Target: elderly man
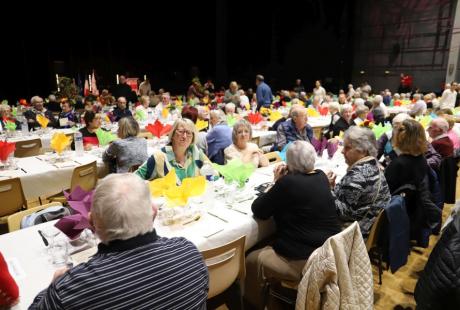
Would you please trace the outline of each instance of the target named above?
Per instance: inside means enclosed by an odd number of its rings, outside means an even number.
[[[196,309],[205,309],[208,289],[208,272],[201,255],[195,246],[184,238],[176,237],[170,239],[158,236],[153,228],[153,221],[156,211],[152,204],[148,187],[139,177],[133,174],[112,174],[100,181],[95,191],[90,216],[90,221],[101,241],[98,247],[98,251],[87,263],[81,264],[69,270],[58,269],[50,286],[36,297],[30,309]]]
[[[117,121],[118,122],[121,118],[129,116],[132,116],[132,112],[127,108],[127,101],[125,97],[119,97],[117,100],[117,107],[113,110],[112,115],[113,121]]]
[[[233,81],[229,84],[229,89],[226,90],[224,96],[224,103],[233,103],[236,105],[240,103],[240,95],[238,91],[238,86],[237,82]]]
[[[429,135],[432,139],[431,143],[434,148],[443,158],[450,157],[453,155],[453,144],[449,137],[447,133],[449,129],[449,125],[447,121],[443,118],[439,117],[431,121],[429,128],[428,126],[428,131]]]
[[[257,106],[257,111],[259,111],[261,107],[266,107],[266,108],[270,107],[272,101],[272,97],[273,97],[271,89],[264,81],[264,77],[261,75],[257,75],[256,78],[256,82],[257,88],[256,92]]]
[[[308,119],[306,109],[301,106],[292,106],[290,113],[291,118],[286,121],[282,123],[278,126],[275,147],[276,150],[282,150],[287,143],[295,141],[300,140],[310,142],[313,137],[313,131],[310,125],[307,124]]]
[[[31,103],[33,107],[32,109],[25,112],[24,115],[28,122],[29,128],[33,128],[41,126],[40,125],[36,119],[37,115],[41,115],[49,119],[48,127],[54,127],[55,123],[55,120],[53,115],[52,112],[44,108],[44,101],[41,97],[37,96],[35,96],[31,98]]]
[[[425,101],[423,100],[422,99],[422,94],[418,93],[417,93],[413,95],[413,98],[415,102],[415,104],[414,104],[409,112],[409,115],[413,117],[418,116],[424,115],[425,114],[427,109],[427,105]]]

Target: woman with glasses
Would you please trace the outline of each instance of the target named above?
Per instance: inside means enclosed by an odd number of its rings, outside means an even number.
[[[196,147],[197,132],[195,126],[191,120],[187,119],[177,119],[169,135],[169,144],[157,151],[144,162],[135,173],[145,180],[150,180],[163,177],[172,169],[174,169],[178,179],[181,181],[185,178],[199,176],[200,170],[204,163],[211,163],[204,153]]]
[[[239,120],[233,127],[232,139],[233,143],[224,150],[225,160],[229,161],[236,158],[241,159],[245,163],[253,163],[257,169],[257,167],[263,167],[268,166],[269,162],[268,160],[258,146],[254,143],[249,142],[252,137],[252,130],[251,126],[249,122],[245,120]]]

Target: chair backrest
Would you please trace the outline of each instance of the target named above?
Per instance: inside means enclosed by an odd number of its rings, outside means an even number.
[[[144,138],[147,139],[153,139],[153,134],[149,132],[139,132],[137,136],[138,137]]]
[[[283,161],[277,152],[270,152],[263,155],[266,157],[270,164],[272,164],[277,163]]]
[[[27,204],[24,194],[21,182],[19,178],[13,178],[0,181],[0,217],[12,214],[26,208]]]
[[[254,143],[259,146],[260,144],[260,136],[256,136],[258,137],[252,137],[251,142]]]
[[[33,156],[39,155],[41,152],[42,142],[41,144],[41,139],[37,138],[32,140],[20,141],[16,142],[16,148],[14,154],[14,156],[19,158]]]
[[[22,219],[26,216],[50,207],[55,206],[62,206],[62,204],[57,202],[53,202],[48,204],[42,205],[28,209],[23,211],[17,212],[9,216],[8,216],[7,220],[9,232],[12,232],[20,229]]]
[[[96,186],[98,176],[97,171],[97,164],[95,160],[94,162],[74,168],[71,181],[71,188],[70,186],[71,193],[79,185],[84,191],[89,191],[95,188]]]
[[[378,214],[372,226],[368,237],[366,243],[366,248],[368,252],[373,248],[377,246],[377,244],[379,237],[384,218],[384,212],[386,212],[382,209]]]
[[[243,236],[223,246],[201,252],[202,255],[208,268],[209,276],[209,284],[208,299],[209,299],[220,294],[230,287],[236,280],[243,281],[245,276],[245,236]]]

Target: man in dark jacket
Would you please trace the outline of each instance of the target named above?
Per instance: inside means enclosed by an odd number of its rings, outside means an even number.
[[[447,226],[431,254],[423,272],[417,283],[415,290],[415,298],[418,310],[439,309],[447,310],[460,309],[460,216],[456,216],[452,222]]]

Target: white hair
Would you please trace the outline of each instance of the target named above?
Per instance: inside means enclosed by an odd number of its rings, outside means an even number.
[[[393,97],[399,99],[400,98],[400,94],[399,93],[395,93]]]
[[[337,102],[332,102],[330,103],[329,104],[329,110],[334,110],[338,112],[339,110],[340,112],[340,104]]]
[[[153,221],[154,213],[149,189],[145,181],[135,174],[127,173],[123,174],[112,174],[99,181],[94,194],[91,211],[101,224],[102,233],[98,233],[100,238],[104,238],[103,243],[107,243],[113,240],[126,240],[149,232],[153,230]]]
[[[420,100],[421,98],[421,94],[419,93],[417,93],[413,95],[413,99],[416,100]]]
[[[228,112],[228,111],[233,110],[234,113],[236,109],[236,105],[233,103],[227,103],[225,106],[225,111]]]
[[[364,105],[365,103],[364,99],[360,98],[357,98],[354,100],[354,104],[357,106]]]
[[[344,103],[341,107],[341,111],[340,112],[341,114],[346,111],[351,111],[353,109],[351,105],[347,103],[345,105]]]
[[[292,143],[288,148],[286,154],[286,159],[289,172],[298,173],[307,173],[311,172],[314,168],[315,162],[315,150],[313,146],[309,143],[305,141],[297,140]]]
[[[383,97],[380,95],[376,95],[373,100],[375,102],[381,103],[383,101]]]
[[[435,125],[443,131],[443,133],[447,133],[447,132],[449,129],[449,125],[447,120],[441,117],[437,118],[432,120],[430,125]]]
[[[36,102],[39,102],[44,100],[39,96],[33,96],[30,101],[31,101],[31,104],[34,105],[35,105]]]
[[[377,156],[377,146],[375,134],[369,129],[364,127],[355,126],[351,126],[348,130],[345,131],[344,136],[344,141],[347,140],[351,144],[352,148],[369,155],[375,157]]]
[[[218,109],[216,110],[211,110],[210,113],[210,117],[216,117],[218,119],[218,123],[216,124],[226,124],[227,122],[227,117],[225,113],[222,110]]]
[[[409,114],[405,113],[399,113],[393,118],[392,122],[393,128],[396,125],[401,124],[405,120],[411,118]]]

